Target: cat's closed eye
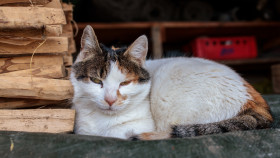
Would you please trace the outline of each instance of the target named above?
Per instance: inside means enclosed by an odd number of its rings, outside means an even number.
[[[101,84],[102,86],[102,81],[96,78],[92,77],[90,77],[90,80],[95,83],[97,84]]]
[[[133,81],[123,81],[125,82],[121,82],[120,85],[121,86],[125,86],[131,83]]]
[[[81,80],[87,78],[87,76],[86,76],[80,75],[82,76],[78,76],[77,79],[77,80]]]

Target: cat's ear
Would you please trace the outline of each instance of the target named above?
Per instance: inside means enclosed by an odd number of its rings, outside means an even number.
[[[97,38],[93,29],[90,25],[87,25],[84,30],[81,39],[81,49],[79,55],[78,55],[76,60],[75,63],[81,61],[82,61],[87,58],[90,57],[94,56],[95,54],[100,53],[102,52],[98,42]]]
[[[128,55],[133,58],[137,62],[142,65],[145,61],[148,50],[148,40],[146,36],[145,35],[141,35],[143,36],[138,37],[129,47],[125,53],[125,55]]]

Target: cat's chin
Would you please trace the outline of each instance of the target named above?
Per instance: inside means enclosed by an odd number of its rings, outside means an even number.
[[[99,108],[99,109],[102,113],[110,115],[115,114],[116,114],[122,109],[117,109],[110,107],[106,108]]]

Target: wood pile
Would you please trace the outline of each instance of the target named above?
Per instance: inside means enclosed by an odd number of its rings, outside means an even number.
[[[73,62],[72,53],[76,52],[72,25],[73,17],[73,6],[69,4],[62,4],[60,0],[1,0],[0,3],[0,110],[0,130],[58,133],[73,131],[74,123],[75,111],[70,109],[70,100],[73,94],[73,89],[68,77],[67,69],[70,69]],[[52,109],[48,108],[50,104]]]

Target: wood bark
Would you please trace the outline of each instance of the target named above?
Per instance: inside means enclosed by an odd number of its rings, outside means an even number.
[[[11,98],[27,98],[32,99],[53,100],[63,100],[72,98],[73,94],[73,88],[70,81],[68,80],[48,79],[44,78],[28,77],[14,77],[0,76],[0,97]]]
[[[63,133],[72,132],[74,127],[74,125],[75,111],[71,109],[31,109],[29,110],[0,110],[0,130],[3,131],[16,131],[35,132],[58,133]]]

